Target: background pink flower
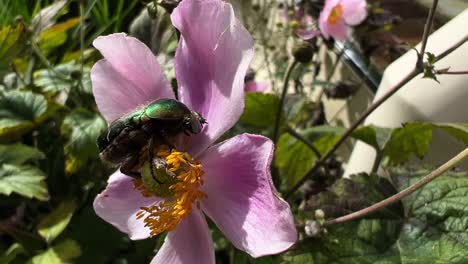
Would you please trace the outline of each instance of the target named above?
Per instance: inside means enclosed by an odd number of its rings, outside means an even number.
[[[201,211],[194,206],[190,215],[179,223],[176,230],[169,232],[164,243],[152,263],[214,263],[213,243],[202,211],[209,216],[230,241],[238,248],[255,257],[278,253],[289,248],[297,239],[293,216],[287,203],[279,197],[271,181],[270,168],[274,146],[270,140],[262,136],[243,134],[210,147],[219,137],[237,122],[243,110],[244,100],[244,78],[249,64],[253,56],[253,41],[250,35],[235,17],[231,5],[219,0],[184,0],[174,11],[171,17],[173,25],[181,32],[181,38],[176,52],[175,67],[179,88],[179,99],[191,109],[200,113],[208,122],[201,133],[191,136],[185,151],[202,163],[204,173],[202,191],[207,194],[207,198],[200,199]],[[94,95],[99,109],[108,122],[139,106],[161,98],[174,98],[171,88],[154,56],[148,48],[138,40],[121,33],[95,39],[94,45],[105,58],[94,65],[91,74]],[[133,185],[133,179],[117,171],[109,179],[107,188],[95,199],[94,206],[96,213],[105,220],[129,235],[131,239],[143,239],[150,236],[150,229],[136,216],[142,206],[149,206],[159,201],[158,197],[144,197]]]
[[[367,17],[366,0],[326,0],[325,5],[321,13],[320,12],[319,23],[320,29],[324,37],[328,39],[330,36],[339,41],[345,41],[350,33],[350,26],[358,25]]]
[[[253,80],[245,83],[244,90],[247,92],[264,92],[269,88],[269,84],[266,82],[258,82]]]

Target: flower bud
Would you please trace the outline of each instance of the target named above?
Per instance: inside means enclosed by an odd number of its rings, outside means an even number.
[[[78,70],[75,70],[71,71],[70,75],[71,79],[76,80],[80,80],[82,77],[82,75],[80,71]]]
[[[297,61],[302,63],[306,63],[310,62],[312,58],[315,51],[314,47],[309,43],[307,42],[301,42],[294,47],[292,53],[294,57]]]

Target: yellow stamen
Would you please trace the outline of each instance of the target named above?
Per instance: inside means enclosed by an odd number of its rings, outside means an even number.
[[[141,211],[136,214],[137,219],[143,219],[145,225],[151,230],[150,235],[154,236],[167,231],[171,231],[175,229],[181,220],[187,218],[191,212],[193,203],[198,208],[200,208],[199,199],[207,197],[205,193],[200,191],[203,181],[202,177],[204,173],[200,162],[195,161],[188,153],[180,152],[163,145],[159,147],[155,150],[155,155],[160,158],[164,159],[167,165],[167,169],[171,172],[175,173],[177,181],[169,187],[173,195],[160,202],[148,207],[141,207]],[[139,191],[144,197],[155,196],[154,193],[147,189],[141,179],[134,179],[134,188]]]
[[[342,4],[337,4],[332,10],[328,18],[328,23],[332,25],[335,25],[342,17],[343,13],[343,9],[341,5]]]

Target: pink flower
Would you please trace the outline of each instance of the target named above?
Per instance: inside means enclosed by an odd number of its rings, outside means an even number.
[[[320,31],[316,29],[316,26],[314,26],[314,20],[311,15],[306,14],[306,13],[303,7],[299,7],[295,12],[295,16],[298,22],[298,27],[296,30],[296,34],[303,40],[310,40],[320,35]]]
[[[213,244],[204,215],[210,217],[233,245],[255,257],[279,253],[289,248],[298,239],[290,206],[278,196],[271,179],[270,168],[274,146],[270,140],[259,135],[242,134],[220,143],[211,145],[237,122],[243,110],[244,100],[244,78],[253,54],[253,39],[235,17],[231,5],[219,0],[183,0],[173,12],[171,17],[173,25],[182,33],[175,57],[175,70],[179,86],[178,93],[180,100],[191,109],[200,113],[207,121],[201,133],[188,137],[188,141],[182,150],[161,154],[169,162],[171,154],[178,159],[173,162],[182,164],[187,182],[179,175],[173,199],[164,199],[153,195],[134,179],[118,171],[109,177],[107,188],[95,198],[94,207],[97,214],[133,239],[144,239],[168,230],[165,242],[151,263],[215,263]],[[95,39],[93,44],[105,57],[95,64],[91,72],[94,94],[99,109],[108,123],[137,107],[161,98],[175,98],[171,88],[153,54],[143,43],[124,34],[114,34]],[[180,208],[171,207],[176,200]],[[191,190],[182,193],[187,185]],[[159,211],[162,207],[169,211]],[[175,220],[169,218],[183,216]]]
[[[349,26],[359,25],[367,16],[366,4],[366,0],[326,0],[325,5],[319,17],[319,23],[320,29],[325,38],[333,37],[335,40],[342,41],[346,40],[350,32]]]
[[[252,80],[245,83],[244,88],[245,92],[264,92],[269,88],[269,84],[266,82],[258,82],[254,80]]]

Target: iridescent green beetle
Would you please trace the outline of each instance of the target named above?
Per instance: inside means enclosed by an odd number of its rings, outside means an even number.
[[[147,145],[152,160],[152,151],[157,144],[166,144],[171,145],[171,139],[175,136],[183,132],[187,135],[200,133],[206,120],[198,113],[190,110],[185,104],[173,99],[159,99],[133,111],[112,122],[107,129],[98,137],[97,142],[101,159],[114,164],[120,165],[122,172],[130,176],[134,176],[132,170],[138,163],[141,150]]]

